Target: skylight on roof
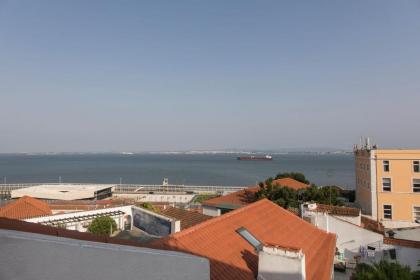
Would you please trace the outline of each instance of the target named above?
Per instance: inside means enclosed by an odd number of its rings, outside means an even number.
[[[235,231],[239,234],[248,242],[256,249],[254,250],[260,250],[262,246],[262,243],[245,228],[243,227],[240,228]]]

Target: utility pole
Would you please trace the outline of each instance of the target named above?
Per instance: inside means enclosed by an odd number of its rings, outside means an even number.
[[[61,176],[59,176],[59,184],[61,184]]]

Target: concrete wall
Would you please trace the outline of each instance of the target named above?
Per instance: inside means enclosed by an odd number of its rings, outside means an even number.
[[[410,266],[410,267],[413,271],[418,270],[420,270],[420,266],[419,268],[418,264],[420,261],[420,249],[413,248],[394,245],[393,245],[396,250],[397,260],[402,264]]]
[[[417,266],[417,262],[420,261],[420,249],[390,244],[384,244],[382,239],[380,241],[369,244],[368,245],[375,248],[375,252],[374,257],[364,257],[360,260],[363,262],[370,263],[376,263],[383,259],[387,260],[391,262],[395,262],[396,261],[403,265],[408,266],[414,271],[419,270],[419,266]],[[391,259],[390,255],[386,252],[391,249],[395,249],[396,253],[396,260]]]
[[[68,219],[80,217],[88,215],[97,215],[103,213],[108,213],[114,211],[121,211],[125,214],[118,217],[112,217],[116,222],[118,229],[123,230],[124,228],[124,220],[129,218],[130,225],[135,226],[151,235],[164,236],[180,231],[180,221],[161,215],[143,208],[132,206],[123,206],[119,207],[107,208],[101,209],[69,213],[50,216],[46,216],[28,219],[24,221],[36,223],[42,223],[61,220],[62,219]],[[66,223],[66,229],[75,230],[82,232],[87,232],[87,226],[91,223],[92,219],[78,222]]]
[[[204,205],[202,206],[203,212],[203,214],[206,215],[216,217],[221,215],[221,210],[215,207],[213,207]]]
[[[35,218],[27,219],[24,221],[35,223],[44,223],[52,221],[56,221],[64,219],[68,219],[80,217],[88,215],[97,215],[103,213],[108,213],[114,211],[120,211],[124,212],[124,215],[112,217],[116,222],[117,226],[120,230],[124,229],[124,216],[130,216],[130,220],[132,217],[132,206],[122,206],[118,207],[99,209],[95,210],[75,212],[56,215],[39,217]],[[62,223],[66,224],[66,228],[70,230],[76,230],[82,232],[87,232],[87,226],[93,219],[87,220],[78,222],[74,222]],[[130,223],[132,224],[132,219]]]
[[[289,251],[284,249],[279,248],[267,247],[264,246],[259,252],[258,261],[259,259],[258,268],[258,279],[263,280],[275,280],[279,279],[286,280],[302,280],[306,278],[305,265],[305,257],[302,251],[297,252],[293,251]]]
[[[420,206],[420,192],[413,192],[413,178],[420,179],[420,172],[413,172],[413,160],[420,160],[420,150],[377,150],[377,156],[376,160],[377,164],[377,174],[378,210],[378,218],[382,221],[386,221],[390,219],[384,218],[383,204],[392,205],[392,221],[410,222],[414,222],[413,207],[416,206]],[[383,178],[391,178],[391,192],[384,192],[382,189],[382,184]],[[390,170],[386,173],[383,168],[383,161],[388,159],[390,166]]]
[[[145,194],[141,193],[131,194],[122,194],[114,193],[113,196],[114,197],[126,198],[133,199],[140,202],[157,202],[178,203],[188,203],[192,201],[195,195],[183,194]]]
[[[355,225],[360,226],[361,226],[361,215],[357,216],[347,216],[335,215],[331,215],[334,217],[338,218],[339,220],[346,221]]]
[[[345,258],[351,259],[359,253],[360,246],[366,246],[372,243],[378,242],[384,240],[382,235],[365,229],[356,225],[350,223],[333,216],[326,214],[322,214],[320,215],[315,215],[315,219],[313,219],[313,224],[319,228],[324,230],[330,232],[337,234],[337,248],[343,253]]]
[[[153,280],[210,280],[209,261],[204,258],[182,253],[118,245],[93,242],[29,233],[6,230],[0,230],[0,261],[1,265],[0,274],[0,279],[27,280],[73,280],[77,279],[90,280],[142,279]]]
[[[147,210],[143,208],[133,206],[132,209],[133,222],[133,226],[138,228],[152,235],[159,236],[166,236],[174,232],[177,228],[175,224],[175,220],[158,214]]]
[[[374,166],[372,166],[371,156],[371,152],[364,150],[358,150],[355,154],[355,159],[356,197],[356,201],[358,205],[362,208],[362,213],[371,215],[376,213],[373,208],[372,200],[374,195],[371,191],[376,192],[375,185],[372,185],[372,174],[375,170]]]
[[[420,249],[386,244],[383,243],[383,235],[371,231],[350,223],[339,218],[324,214],[326,215],[316,215],[312,220],[314,225],[321,229],[337,234],[337,247],[342,254],[343,252],[346,259],[353,259],[354,256],[359,255],[360,245],[366,248],[369,246],[376,248],[374,257],[368,257],[361,260],[369,263],[378,262],[384,257],[389,260],[384,251],[391,249],[396,249],[397,261],[402,264],[410,266],[414,270],[419,270],[417,264],[417,260],[420,260]]]
[[[317,212],[314,210],[310,210],[302,204],[301,209],[302,217],[314,217],[313,219],[317,220],[317,226],[321,228],[326,228],[326,223],[325,225],[326,219],[326,215],[332,216],[336,217],[341,220],[346,221],[355,225],[360,226],[361,224],[361,215],[355,216],[334,215],[322,212]],[[307,221],[312,223],[314,224],[309,218]],[[319,224],[323,222],[323,225]],[[316,218],[319,217],[318,219]]]

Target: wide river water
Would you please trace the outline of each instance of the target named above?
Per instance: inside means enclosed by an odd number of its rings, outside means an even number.
[[[151,184],[161,184],[164,178],[168,178],[170,184],[203,185],[226,185],[237,186],[252,185],[278,173],[295,171],[304,173],[311,182],[320,185],[334,184],[349,189],[354,189],[354,155],[338,154],[326,154],[322,155],[310,154],[294,154],[274,155],[272,161],[239,161],[234,154],[217,154],[213,155],[205,154],[194,155],[186,154],[136,154],[132,155],[112,154],[56,155],[2,155],[0,157],[0,184],[6,179],[6,183],[43,182],[58,182],[60,176],[63,182],[104,183],[119,183],[121,177],[122,183]]]

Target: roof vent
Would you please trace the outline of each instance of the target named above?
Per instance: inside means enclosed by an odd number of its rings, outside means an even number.
[[[262,247],[262,243],[245,228],[243,227],[240,228],[235,231],[242,236],[245,240],[253,246],[256,251],[262,250],[261,249]]]

